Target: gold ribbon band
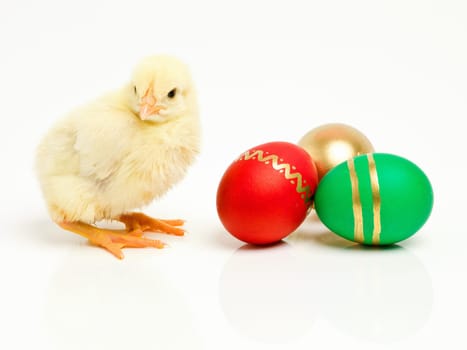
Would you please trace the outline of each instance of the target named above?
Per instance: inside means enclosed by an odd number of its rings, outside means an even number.
[[[277,171],[283,172],[285,179],[289,180],[292,184],[296,184],[295,188],[297,193],[300,194],[306,205],[310,205],[311,201],[312,193],[310,185],[305,185],[306,181],[300,172],[296,171],[294,167],[287,163],[280,163],[282,160],[277,155],[265,153],[261,150],[255,150],[251,151],[247,151],[239,158],[241,159],[248,160],[252,159],[267,164],[271,163],[271,166]]]

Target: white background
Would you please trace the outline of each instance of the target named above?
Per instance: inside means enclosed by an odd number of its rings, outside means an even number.
[[[0,5],[0,150],[1,154],[0,311],[0,348],[5,349],[365,349],[466,348],[465,325],[467,306],[465,205],[467,88],[467,4],[464,0],[318,1],[223,2],[217,1],[73,1],[2,1]],[[203,129],[203,151],[183,182],[144,211],[157,217],[179,217],[187,219],[187,237],[159,237],[171,245],[167,250],[125,249],[126,260],[119,261],[103,250],[87,244],[83,238],[61,230],[49,220],[33,172],[34,149],[45,131],[68,110],[124,83],[137,60],[152,53],[173,53],[190,64],[199,92]],[[311,218],[283,244],[266,249],[252,249],[227,234],[216,217],[215,194],[222,173],[238,154],[260,143],[277,140],[296,142],[309,130],[327,122],[343,122],[358,128],[368,136],[377,150],[405,156],[419,165],[430,176],[436,196],[432,217],[417,235],[390,250],[364,250],[329,233]]]

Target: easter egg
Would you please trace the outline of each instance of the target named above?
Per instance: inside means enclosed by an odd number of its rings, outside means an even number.
[[[317,185],[318,180],[316,168],[310,156],[303,148],[288,142],[271,142],[252,148],[245,152],[228,167],[219,184],[217,194],[217,209],[219,217],[226,230],[238,239],[248,243],[260,245],[279,241],[295,230],[305,219],[311,204],[311,199]]]
[[[326,174],[321,181],[316,193],[314,201],[316,211],[319,218],[330,230],[346,239],[368,245],[385,245],[395,243],[408,238],[418,231],[427,220],[431,212],[433,204],[433,191],[429,179],[419,167],[407,159],[391,154],[375,153],[358,156],[340,164]]]
[[[318,171],[318,175],[320,179],[330,170],[342,162],[354,157],[362,154],[373,153],[374,149],[372,144],[366,136],[358,130],[351,126],[339,123],[332,123],[322,125],[310,131],[301,138],[298,144],[306,150],[314,160]]]

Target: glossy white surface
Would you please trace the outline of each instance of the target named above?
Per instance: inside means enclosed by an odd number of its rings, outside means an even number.
[[[119,5],[105,1],[85,1],[72,5],[49,1],[0,3],[0,36],[2,44],[0,98],[1,205],[0,256],[0,348],[7,349],[378,349],[467,348],[464,332],[467,306],[465,203],[466,145],[464,121],[467,111],[467,4],[462,1],[292,1],[280,6],[248,2],[225,5],[207,1],[190,2],[140,1]],[[103,250],[89,245],[81,237],[63,231],[49,221],[32,170],[34,148],[42,134],[67,110],[125,82],[134,63],[145,54],[170,51],[190,63],[198,86],[203,124],[203,152],[183,182],[144,211],[161,218],[180,217],[188,220],[186,237],[153,235],[171,244],[166,250],[125,249],[125,260],[119,261]],[[215,190],[224,170],[237,155],[256,144],[276,140],[296,142],[309,130],[328,121],[352,124],[367,135],[378,151],[395,153],[409,158],[427,172],[436,194],[432,217],[416,236],[390,249],[364,249],[330,233],[312,216],[282,244],[257,250],[226,234],[216,215]]]

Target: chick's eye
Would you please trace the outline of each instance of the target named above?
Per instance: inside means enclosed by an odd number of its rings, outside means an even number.
[[[134,93],[137,94],[137,89],[135,85],[134,88]]]
[[[167,95],[168,97],[172,99],[173,98],[175,97],[177,91],[175,88],[171,90]]]

